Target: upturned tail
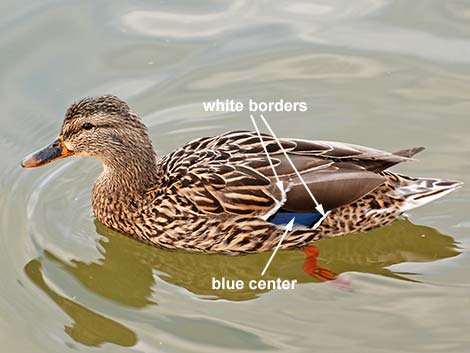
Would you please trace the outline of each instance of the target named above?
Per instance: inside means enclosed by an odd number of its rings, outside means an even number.
[[[463,185],[462,182],[453,180],[429,178],[417,178],[399,174],[388,172],[384,173],[396,187],[393,191],[389,192],[390,196],[402,201],[399,207],[401,212],[405,212],[412,209],[416,208],[442,197]]]

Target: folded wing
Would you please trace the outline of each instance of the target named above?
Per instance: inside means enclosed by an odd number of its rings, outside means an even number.
[[[215,137],[198,139],[189,143],[162,160],[161,164],[168,178],[168,187],[172,187],[187,198],[203,213],[220,214],[269,216],[281,209],[291,212],[308,212],[314,209],[315,205],[277,142],[270,135],[263,135],[263,142],[266,146],[275,169],[287,192],[282,193],[276,185],[276,179],[259,138],[255,132],[235,131]],[[377,173],[398,163],[410,160],[413,149],[400,151],[403,155],[390,153],[357,145],[325,141],[309,141],[297,139],[281,139],[280,143],[319,203],[327,210],[337,208],[352,202],[367,194],[385,182],[385,178]]]

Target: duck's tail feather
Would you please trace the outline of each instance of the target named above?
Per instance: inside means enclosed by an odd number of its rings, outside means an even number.
[[[402,199],[400,210],[403,212],[416,208],[435,200],[445,195],[462,186],[462,182],[453,180],[429,178],[416,178],[393,173],[393,178],[396,183],[397,187],[390,195],[391,197]],[[388,174],[390,178],[392,173]]]
[[[417,154],[425,149],[425,147],[419,146],[418,147],[408,148],[410,149],[405,149],[394,152],[392,153],[395,155],[403,157],[410,158]]]

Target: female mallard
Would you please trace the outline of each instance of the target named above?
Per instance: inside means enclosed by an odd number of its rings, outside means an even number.
[[[103,169],[93,188],[92,204],[95,216],[101,223],[145,242],[166,248],[183,249],[194,251],[232,254],[261,252],[274,249],[284,231],[284,225],[295,215],[298,223],[282,244],[282,248],[303,247],[322,238],[363,231],[388,224],[408,210],[419,206],[448,193],[462,184],[456,181],[410,177],[390,172],[385,169],[407,160],[423,148],[416,148],[389,153],[365,147],[343,143],[294,139],[280,139],[280,143],[317,199],[329,213],[318,228],[312,228],[319,216],[315,211],[315,205],[273,137],[264,134],[262,138],[285,188],[279,188],[259,137],[255,132],[239,131],[229,132],[219,136],[202,138],[191,142],[158,160],[145,126],[139,117],[119,98],[108,95],[84,99],[74,104],[67,110],[59,138],[47,147],[25,158],[22,162],[23,168],[37,167],[71,155],[93,157],[102,161]]]

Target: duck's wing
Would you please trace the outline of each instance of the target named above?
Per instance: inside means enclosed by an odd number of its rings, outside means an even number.
[[[328,141],[310,141],[295,139],[286,139],[296,144],[295,148],[287,153],[297,169],[312,158],[330,162],[326,168],[317,168],[312,170],[304,169],[301,174],[303,179],[317,200],[328,210],[343,206],[357,200],[385,182],[385,178],[379,173],[401,162],[410,161],[412,156],[424,149],[423,147],[416,147],[391,153],[359,145]],[[291,174],[290,190],[285,204],[283,205],[283,209],[296,212],[307,212],[316,206],[305,191],[305,187],[297,176]],[[285,156],[275,156],[280,159],[279,169],[284,174],[293,173],[293,169]]]
[[[160,166],[166,179],[167,187],[188,199],[203,213],[269,216],[281,208],[292,212],[305,212],[314,211],[315,205],[276,140],[268,135],[262,135],[263,142],[270,155],[269,160],[258,136],[255,132],[237,131],[228,133],[215,137],[198,139],[189,143],[161,160]],[[385,182],[385,178],[376,173],[397,163],[409,160],[407,157],[360,146],[335,142],[292,139],[279,139],[281,144],[305,182],[316,198],[327,209],[332,209],[355,201]],[[286,191],[282,192],[276,185],[276,180],[270,164],[271,160]]]

